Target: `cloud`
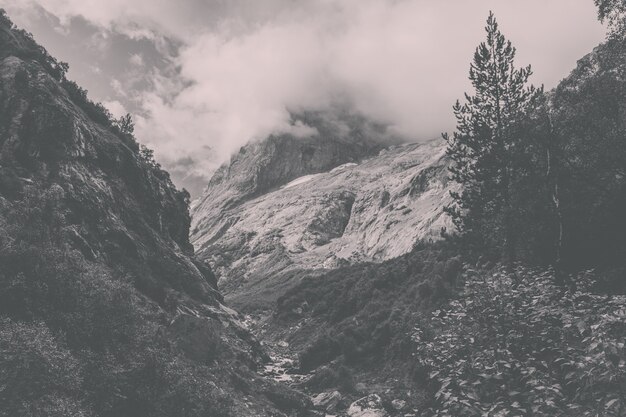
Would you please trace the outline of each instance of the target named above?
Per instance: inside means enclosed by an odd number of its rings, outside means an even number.
[[[113,84],[119,101],[130,100],[140,104],[135,128],[139,139],[155,149],[155,154],[165,167],[181,172],[180,176],[205,177],[232,153],[248,141],[278,132],[308,135],[312,130],[291,123],[289,110],[329,108],[337,99],[351,102],[357,110],[374,119],[389,123],[398,134],[417,140],[433,137],[454,127],[450,106],[468,90],[467,72],[474,49],[483,38],[484,21],[490,9],[494,10],[504,32],[518,48],[518,65],[533,64],[536,74],[533,82],[553,87],[575,64],[576,60],[602,40],[604,31],[597,21],[591,0],[531,0],[523,2],[503,2],[499,0],[452,1],[422,0],[315,0],[298,2],[291,0],[188,0],[175,2],[168,0],[36,0],[37,5],[66,22],[78,16],[105,31],[121,33],[133,39],[150,39],[167,64],[158,69],[133,65],[132,82]],[[129,93],[138,76],[148,80],[149,88]],[[137,65],[139,58],[130,58]]]
[[[142,54],[136,53],[134,54],[132,54],[129,59],[130,63],[134,66],[141,67],[145,65]]]
[[[112,100],[110,101],[106,101],[102,103],[111,113],[114,117],[119,118],[122,116],[126,115],[128,112],[124,105],[120,102],[116,100]]]

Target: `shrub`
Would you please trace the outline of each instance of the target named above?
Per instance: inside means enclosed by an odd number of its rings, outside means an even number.
[[[462,294],[443,309],[434,311],[431,320],[415,329],[414,338],[418,345],[417,356],[436,386],[432,414],[438,416],[524,415],[545,416],[617,416],[626,414],[626,353],[624,342],[626,331],[626,297],[601,295],[591,292],[593,281],[589,272],[576,277],[577,291],[567,291],[555,285],[553,272],[519,268],[514,275],[501,270],[488,275],[469,274]]]
[[[0,320],[0,388],[0,415],[46,415],[59,416],[63,415],[82,416],[88,415],[72,397],[77,395],[81,380],[81,370],[78,362],[44,323],[23,323],[4,318]],[[63,409],[68,414],[63,414]]]
[[[373,370],[397,361],[404,363],[415,349],[409,336],[414,322],[413,316],[419,316],[445,299],[451,292],[452,285],[456,286],[458,272],[461,268],[461,263],[457,255],[446,243],[419,244],[413,252],[380,264],[368,263],[345,267],[323,273],[309,273],[277,300],[277,321],[301,320],[303,316],[311,316],[312,320],[305,325],[325,329],[326,333],[308,345],[300,354],[302,369],[311,370],[333,361],[361,370]],[[294,310],[303,306],[308,307],[295,315]]]
[[[341,354],[341,344],[334,338],[326,334],[316,340],[305,349],[299,356],[300,368],[304,371],[309,371],[335,358]]]

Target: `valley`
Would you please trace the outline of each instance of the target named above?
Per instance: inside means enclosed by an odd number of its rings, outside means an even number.
[[[218,195],[241,189],[240,159],[246,158],[245,172],[260,172],[260,166],[273,172],[283,172],[292,162],[286,157],[266,165],[267,154],[257,150],[269,148],[263,143],[250,145],[255,151],[244,149],[219,171],[229,173],[232,179],[222,179],[219,172],[203,195],[192,205],[192,239],[198,257],[208,263],[220,278],[218,284],[227,304],[239,311],[246,326],[261,342],[272,358],[261,374],[307,393],[319,410],[334,415],[344,415],[355,401],[365,398],[375,399],[368,412],[372,415],[411,415],[424,405],[424,388],[415,383],[415,369],[405,366],[411,355],[410,324],[446,298],[456,285],[462,263],[441,244],[442,231],[450,232],[454,227],[440,209],[453,187],[448,181],[444,148],[439,140],[416,144],[392,145],[354,162],[344,163],[343,148],[333,158],[339,165],[306,172],[300,177],[287,176],[263,185],[266,190],[225,205]],[[253,180],[247,187],[257,189]],[[367,140],[374,143],[380,140],[375,137]],[[293,161],[302,157],[295,153]]]
[[[459,124],[452,135],[413,142],[395,135],[394,126],[379,122],[345,103],[322,110],[287,110],[290,127],[306,127],[306,136],[286,129],[255,138],[239,148],[214,173],[197,199],[178,187],[150,150],[136,139],[131,115],[116,117],[68,77],[68,65],[52,56],[0,9],[0,417],[289,417],[626,416],[626,145],[626,28],[612,20],[626,14],[626,7],[607,14],[606,4],[599,17],[611,20],[611,36],[578,62],[577,67],[551,91],[526,85],[531,67],[513,68],[514,48],[506,42],[492,13],[488,16],[486,41],[477,48],[469,78],[476,93],[452,108]]]

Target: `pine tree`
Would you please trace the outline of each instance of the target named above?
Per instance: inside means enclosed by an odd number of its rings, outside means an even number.
[[[517,233],[515,229],[515,214],[512,202],[512,188],[515,178],[516,159],[524,150],[522,122],[544,91],[527,85],[532,72],[530,66],[516,70],[514,63],[516,50],[500,31],[494,15],[490,13],[486,25],[487,39],[476,50],[470,69],[469,78],[475,91],[473,95],[465,94],[465,103],[456,102],[453,109],[457,122],[456,130],[452,136],[442,135],[448,144],[447,153],[454,163],[450,166],[451,178],[462,186],[462,192],[452,193],[454,203],[445,209],[452,218],[460,233],[473,246],[479,246],[482,250],[504,248],[504,255],[510,259],[514,258]]]
[[[134,133],[134,122],[130,113],[128,113],[124,116],[122,116],[118,119],[114,120],[114,124],[119,130],[123,134],[132,136]]]

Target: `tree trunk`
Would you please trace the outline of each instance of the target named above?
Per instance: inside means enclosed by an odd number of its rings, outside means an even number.
[[[553,266],[555,271],[555,278],[558,285],[564,285],[564,276],[562,268],[562,257],[563,235],[564,231],[563,222],[563,218],[560,201],[559,188],[559,173],[556,166],[556,160],[553,160],[555,152],[551,152],[552,141],[557,137],[555,133],[551,115],[548,112],[548,117],[550,128],[550,133],[549,142],[546,147],[547,157],[547,179],[550,185],[552,192],[551,196],[554,207],[556,222],[556,226],[557,232],[555,238],[555,254],[553,262]]]

